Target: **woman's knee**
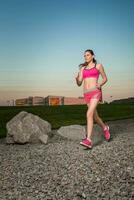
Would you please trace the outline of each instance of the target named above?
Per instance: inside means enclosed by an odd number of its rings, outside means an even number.
[[[94,111],[92,110],[88,110],[87,112],[87,116],[86,114],[87,118],[93,117],[91,118],[93,118]]]
[[[88,106],[87,117],[93,117],[94,116],[94,112],[96,112],[97,115],[97,113],[96,109],[98,102],[97,103],[96,99],[92,99],[91,103],[90,101],[90,106]]]

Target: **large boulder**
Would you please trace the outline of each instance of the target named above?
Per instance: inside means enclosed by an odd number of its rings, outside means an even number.
[[[78,124],[74,125],[64,126],[61,127],[57,130],[58,134],[62,136],[67,139],[77,141],[81,141],[81,139],[85,138],[87,131],[87,125],[76,125]],[[104,140],[102,128],[101,129],[98,125],[94,124],[92,132],[91,138],[93,142],[93,143],[98,144],[96,143],[100,143]]]
[[[7,131],[6,142],[7,144],[14,143],[22,143],[20,144],[29,143],[42,143],[46,144],[48,139],[48,133],[51,132],[51,124],[48,122],[42,119],[38,116],[31,113],[29,113],[25,111],[22,111],[19,113],[10,120],[6,125]]]
[[[75,124],[76,125],[63,126],[61,127],[57,130],[58,134],[59,134],[64,137],[68,139],[75,140],[80,140],[85,137],[86,133],[86,130],[84,126]]]

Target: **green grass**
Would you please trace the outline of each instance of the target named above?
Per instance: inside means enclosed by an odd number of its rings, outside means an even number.
[[[86,119],[87,105],[85,104],[83,105],[72,105],[52,106],[32,106],[12,107],[10,106],[0,107],[0,138],[5,137],[6,137],[6,123],[13,117],[17,114],[22,111],[26,111],[37,115],[43,119],[46,120],[51,123],[52,127],[52,129],[56,129],[61,127],[62,126],[74,124],[86,125]],[[100,116],[103,120],[104,121],[116,120],[121,119],[134,118],[134,103],[126,104],[99,104],[97,108],[98,112]]]

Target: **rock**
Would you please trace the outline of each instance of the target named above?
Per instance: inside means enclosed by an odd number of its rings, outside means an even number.
[[[84,138],[85,138],[87,131],[87,126],[77,125],[77,124],[75,125],[63,126],[58,129],[57,132],[59,135],[65,138],[77,141],[79,141]],[[104,140],[103,137],[102,131],[100,127],[96,125],[93,128],[92,140],[95,146],[98,143],[103,141]]]
[[[10,120],[6,125],[7,131],[6,142],[7,144],[14,143],[18,143],[22,144],[27,143],[42,143],[46,144],[48,139],[48,133],[51,132],[51,124],[48,122],[42,119],[38,116],[31,113],[29,113],[25,111],[22,111],[19,113]]]
[[[86,132],[85,127],[80,125],[70,125],[68,126],[64,126],[60,127],[57,131],[60,135],[69,139],[76,140],[81,140],[84,136],[85,138]]]
[[[6,143],[9,144],[14,144],[14,140],[13,137],[9,136],[7,136],[6,139]]]
[[[86,196],[84,192],[83,191],[82,196],[85,200],[86,198]]]
[[[42,143],[47,144],[48,136],[49,135],[42,135],[38,137],[40,138],[39,139]]]

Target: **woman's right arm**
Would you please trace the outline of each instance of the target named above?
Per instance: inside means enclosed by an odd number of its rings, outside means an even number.
[[[81,86],[83,81],[83,68],[84,70],[83,66],[78,73],[77,77],[74,78],[76,78],[76,82],[78,86]]]

